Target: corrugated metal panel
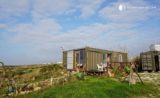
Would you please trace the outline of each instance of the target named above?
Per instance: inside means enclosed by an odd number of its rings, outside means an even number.
[[[127,53],[122,53],[116,52],[112,52],[111,57],[111,62],[127,62],[128,60]]]
[[[74,51],[67,51],[67,69],[73,69],[73,68],[74,56],[73,58],[74,54]]]
[[[93,48],[91,51],[91,49],[87,51],[87,66],[88,70],[97,69],[97,64],[100,64],[104,62],[103,58],[103,54],[107,53],[105,54],[109,53],[110,54],[111,53],[111,62],[119,62],[119,55],[121,55],[122,59],[121,57],[121,62],[127,62],[128,58],[127,60],[127,53],[112,52],[112,53],[107,51],[106,52],[102,51],[94,50]]]
[[[67,52],[65,50],[63,53],[63,66],[66,67],[67,67]]]
[[[142,70],[153,70],[153,64],[152,59],[153,61],[151,53],[144,53],[146,54],[141,54],[142,66]]]
[[[102,53],[100,53],[92,51],[88,51],[87,54],[87,66],[88,70],[97,69],[97,64],[101,64],[103,61],[102,57]]]

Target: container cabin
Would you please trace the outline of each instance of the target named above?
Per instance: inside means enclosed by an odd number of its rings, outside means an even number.
[[[148,51],[146,52],[142,52],[140,55],[141,63],[142,71],[160,71],[160,51]]]
[[[113,62],[127,62],[128,60],[128,54],[123,52],[109,51],[111,50],[98,49],[89,47],[85,47],[85,48],[74,49],[66,51],[63,51],[63,67],[64,65],[67,69],[68,70],[75,70],[76,66],[79,65],[85,69],[85,71],[94,70],[98,69],[97,68],[97,64],[106,64],[106,65]]]

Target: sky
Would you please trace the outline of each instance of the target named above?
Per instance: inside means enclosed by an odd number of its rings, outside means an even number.
[[[128,52],[129,57],[132,58],[139,55],[140,52],[148,51],[151,44],[155,44],[160,43],[160,0],[0,0],[0,61],[2,61],[6,64],[34,64],[56,62],[62,61],[62,48],[65,50],[76,48],[86,47],[86,46],[103,49]]]

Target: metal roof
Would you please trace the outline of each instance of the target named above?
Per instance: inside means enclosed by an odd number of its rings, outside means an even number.
[[[93,49],[99,51],[110,52],[123,53],[128,53],[126,52],[114,51],[110,50],[102,49],[90,47],[87,46],[85,47],[74,49],[64,50],[67,51],[71,51],[75,50],[73,51],[77,50],[86,49],[90,49],[88,50]]]

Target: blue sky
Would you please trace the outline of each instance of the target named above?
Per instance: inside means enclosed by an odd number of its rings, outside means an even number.
[[[149,44],[160,43],[160,0],[0,0],[0,60],[7,64],[26,64],[45,63],[61,61],[62,57],[62,46],[65,50],[69,49],[78,48],[87,46],[111,50],[122,51],[128,52],[130,58],[139,55],[140,52],[149,50]]]

